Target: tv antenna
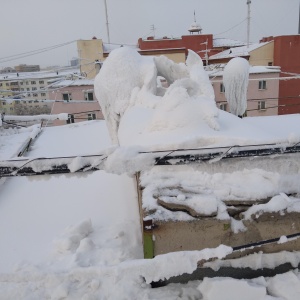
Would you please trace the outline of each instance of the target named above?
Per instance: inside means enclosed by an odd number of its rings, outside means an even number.
[[[153,31],[153,35],[155,38],[155,31],[156,29],[153,23],[150,27],[151,31],[152,33]]]

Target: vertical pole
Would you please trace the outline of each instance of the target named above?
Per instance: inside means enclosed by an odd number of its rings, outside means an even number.
[[[299,15],[298,28],[298,34],[300,34],[300,2],[299,4]]]
[[[106,0],[104,0],[105,7],[106,21],[106,26],[107,34],[108,42],[110,45],[110,41],[109,28],[108,18],[107,5]]]
[[[247,0],[248,9],[247,24],[247,48],[249,48],[250,38],[250,11],[251,13],[250,8],[251,0]]]

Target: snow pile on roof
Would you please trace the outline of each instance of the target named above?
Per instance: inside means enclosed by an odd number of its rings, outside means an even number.
[[[113,142],[117,143],[120,138],[118,135],[119,125],[123,120],[123,116],[133,109],[149,109],[153,114],[152,118],[146,126],[145,131],[150,133],[153,132],[169,132],[173,130],[187,127],[200,121],[207,126],[216,131],[219,127],[217,119],[218,113],[214,100],[214,92],[207,75],[203,68],[201,58],[190,50],[186,65],[182,64],[176,64],[165,57],[156,58],[142,57],[136,51],[122,46],[122,48],[112,51],[109,57],[104,63],[100,71],[95,80],[95,92],[103,111]],[[157,76],[163,76],[171,84],[169,88],[165,89],[157,85]]]
[[[17,156],[28,143],[32,139],[34,139],[40,130],[40,125],[34,125],[27,128],[10,128],[4,130],[0,128],[0,160],[4,160],[12,158]]]
[[[254,160],[249,164],[244,161],[234,161],[230,163],[221,161],[213,163],[203,163],[199,165],[183,166],[157,166],[148,171],[142,172],[140,178],[143,188],[143,208],[150,213],[148,217],[159,220],[191,220],[195,217],[204,216],[215,216],[219,219],[230,219],[225,205],[227,201],[239,203],[240,201],[251,203],[255,202],[256,200],[272,198],[267,204],[252,206],[249,210],[245,212],[244,219],[250,219],[252,215],[259,215],[264,212],[284,212],[300,212],[299,203],[299,197],[287,197],[284,193],[289,194],[300,193],[300,188],[298,184],[300,177],[299,172],[300,168],[300,164],[295,162],[293,173],[290,169],[288,162],[290,158],[288,157],[284,160],[273,158],[267,158]],[[163,207],[164,204],[172,203],[178,205],[191,208],[192,212],[174,212]]]

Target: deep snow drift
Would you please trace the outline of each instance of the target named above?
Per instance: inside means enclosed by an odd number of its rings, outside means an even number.
[[[185,127],[199,119],[216,131],[219,127],[217,119],[219,113],[214,101],[214,93],[207,74],[204,70],[202,61],[200,57],[192,51],[190,51],[187,59],[187,64],[177,64],[165,57],[153,58],[140,56],[137,51],[126,47],[122,47],[111,52],[100,71],[95,80],[95,92],[103,111],[112,140],[115,144],[119,140],[118,135],[119,125],[123,116],[130,107],[141,107],[149,108],[155,111],[151,120],[150,120],[146,130],[152,132],[160,131],[165,129],[170,130]],[[170,85],[168,88],[162,88],[160,83],[157,84],[158,76],[162,76],[167,80]],[[191,113],[193,114],[188,119],[184,116]]]

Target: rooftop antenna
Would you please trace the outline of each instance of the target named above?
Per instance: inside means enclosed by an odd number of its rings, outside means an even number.
[[[150,28],[153,33],[154,38],[155,36],[155,31],[156,29],[153,23],[150,27]]]
[[[190,33],[191,34],[195,33],[193,32],[200,34],[201,34],[202,30],[202,29],[198,23],[197,25],[196,18],[195,9],[194,11],[194,22],[193,22],[188,30]]]
[[[251,14],[250,8],[251,0],[247,0],[248,9],[247,22],[247,48],[249,48],[250,40],[250,12]]]
[[[106,26],[107,34],[108,42],[110,45],[110,41],[109,28],[108,18],[107,5],[106,0],[104,0],[105,9],[106,19]]]

